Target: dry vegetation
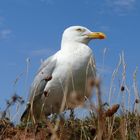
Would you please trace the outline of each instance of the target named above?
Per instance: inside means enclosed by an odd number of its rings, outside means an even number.
[[[89,107],[90,111],[90,116],[82,120],[75,117],[74,110],[70,110],[70,116],[67,120],[63,115],[54,115],[46,121],[35,124],[31,122],[23,123],[17,124],[19,125],[14,125],[6,116],[7,110],[16,102],[22,104],[25,102],[18,95],[14,95],[11,99],[7,101],[7,105],[6,109],[2,113],[0,123],[0,139],[4,140],[63,140],[140,140],[140,117],[138,112],[132,106],[139,104],[140,102],[138,98],[138,89],[136,77],[137,69],[133,75],[133,93],[129,88],[126,81],[126,64],[124,60],[124,56],[122,53],[118,64],[112,75],[109,95],[109,99],[108,103],[103,103],[101,99],[101,84],[99,80],[96,80],[95,84],[96,90],[95,90],[97,98],[98,104],[94,105],[92,102]],[[121,67],[121,76],[118,94],[127,94],[128,97],[127,100],[122,95],[123,101],[119,104],[110,105],[111,100],[114,93],[113,87],[115,79],[118,75],[120,69]],[[131,96],[135,96],[134,102],[130,100]],[[134,104],[130,103],[133,102]]]
[[[117,110],[119,106],[118,105],[114,105],[114,106],[106,111],[100,110],[100,111],[97,116],[93,113],[92,112],[90,116],[83,120],[77,119],[75,117],[73,111],[71,111],[70,118],[66,120],[65,120],[62,115],[59,119],[55,119],[58,118],[54,115],[52,119],[45,122],[41,122],[35,125],[30,122],[26,124],[24,123],[14,126],[8,119],[4,119],[0,121],[0,139],[14,139],[21,140],[25,139],[30,140],[34,139],[39,140],[44,140],[48,139],[53,140],[139,140],[140,138],[140,117],[132,113],[129,113],[121,115],[114,115],[114,114]]]

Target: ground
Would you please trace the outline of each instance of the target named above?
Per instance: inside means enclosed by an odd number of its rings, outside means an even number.
[[[118,111],[119,105],[114,105],[106,110],[100,109],[98,110],[98,114],[91,113],[90,117],[88,117],[84,120],[76,119],[72,110],[69,119],[64,119],[62,115],[59,119],[56,119],[56,118],[55,114],[51,120],[47,120],[46,122],[41,122],[36,124],[30,123],[32,122],[25,123],[21,123],[18,125],[13,125],[8,119],[4,119],[0,121],[0,139],[9,140],[24,140],[22,139],[31,140],[83,140],[115,140],[136,140],[140,139],[140,117],[133,113],[128,113],[130,112],[121,115],[117,115],[116,113],[117,109]]]

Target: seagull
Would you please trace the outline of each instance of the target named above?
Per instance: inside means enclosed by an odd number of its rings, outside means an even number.
[[[85,98],[90,98],[92,94],[92,90],[94,85],[94,81],[96,77],[96,68],[94,56],[92,51],[88,44],[92,39],[105,39],[106,35],[101,32],[92,32],[88,29],[84,27],[80,26],[71,26],[64,31],[62,37],[60,50],[51,56],[42,63],[35,77],[30,90],[30,97],[26,109],[23,114],[21,118],[22,121],[26,121],[30,118],[35,122],[42,119],[47,116],[54,113],[60,113],[67,109],[73,109],[83,104],[84,104]]]

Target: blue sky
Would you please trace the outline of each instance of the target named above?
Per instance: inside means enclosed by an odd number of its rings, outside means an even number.
[[[44,59],[56,52],[60,48],[61,36],[64,29],[72,25],[82,25],[88,28],[93,31],[101,31],[107,34],[107,39],[102,41],[99,40],[90,42],[90,46],[93,50],[99,69],[102,69],[103,56],[103,52],[104,48],[107,48],[107,53],[105,59],[105,66],[101,73],[104,75],[104,84],[109,86],[111,75],[118,61],[119,57],[119,53],[123,50],[125,54],[127,65],[128,84],[132,84],[130,80],[132,78],[132,74],[136,67],[136,66],[140,67],[140,21],[140,1],[136,0],[0,0],[0,62],[1,66],[0,73],[0,105],[3,109],[6,100],[16,92],[23,97],[27,97],[29,87],[38,68],[40,64],[40,60],[43,58]],[[29,71],[28,76],[25,74],[27,62],[27,58],[30,58]],[[24,74],[20,77],[18,82],[16,86],[14,86],[14,82],[17,76],[24,72]],[[138,72],[138,80],[140,80],[139,76],[140,72]],[[106,87],[106,93],[108,88]]]

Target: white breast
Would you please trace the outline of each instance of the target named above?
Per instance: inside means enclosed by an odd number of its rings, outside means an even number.
[[[53,108],[56,110],[58,109],[58,105],[60,106],[62,102],[64,91],[67,87],[68,95],[67,100],[67,104],[71,104],[68,106],[75,107],[79,104],[81,104],[77,102],[83,102],[85,96],[88,96],[89,93],[85,93],[86,79],[87,74],[86,72],[89,61],[92,59],[92,52],[90,48],[88,46],[84,45],[76,47],[74,50],[72,45],[70,49],[66,49],[59,51],[59,52],[56,57],[57,57],[57,61],[56,68],[53,73],[52,76],[52,80],[48,82],[45,88],[45,91],[50,91],[48,99],[46,102],[46,110],[50,110],[48,109],[48,105],[52,104],[52,106],[53,106],[57,104],[57,106]],[[74,99],[70,97],[74,95],[78,100],[74,103],[73,104]],[[93,70],[90,70],[88,76],[90,77],[94,76],[93,75],[91,71]]]
[[[73,87],[75,90],[79,90],[83,91],[85,87],[84,87],[85,85],[87,73],[86,72],[88,65],[89,62],[92,58],[92,53],[91,49],[87,46],[82,44],[77,44],[75,45],[80,45],[75,47],[74,48],[73,44],[68,44],[67,48],[69,48],[70,49],[65,49],[61,50],[57,56],[57,65],[55,71],[54,71],[52,76],[54,80],[53,79],[54,86],[59,85],[59,81],[61,81],[64,85],[65,86],[66,81],[69,81],[68,85],[70,90],[73,90]],[[92,73],[90,71],[91,75],[92,77]],[[87,75],[90,76],[90,74]]]

